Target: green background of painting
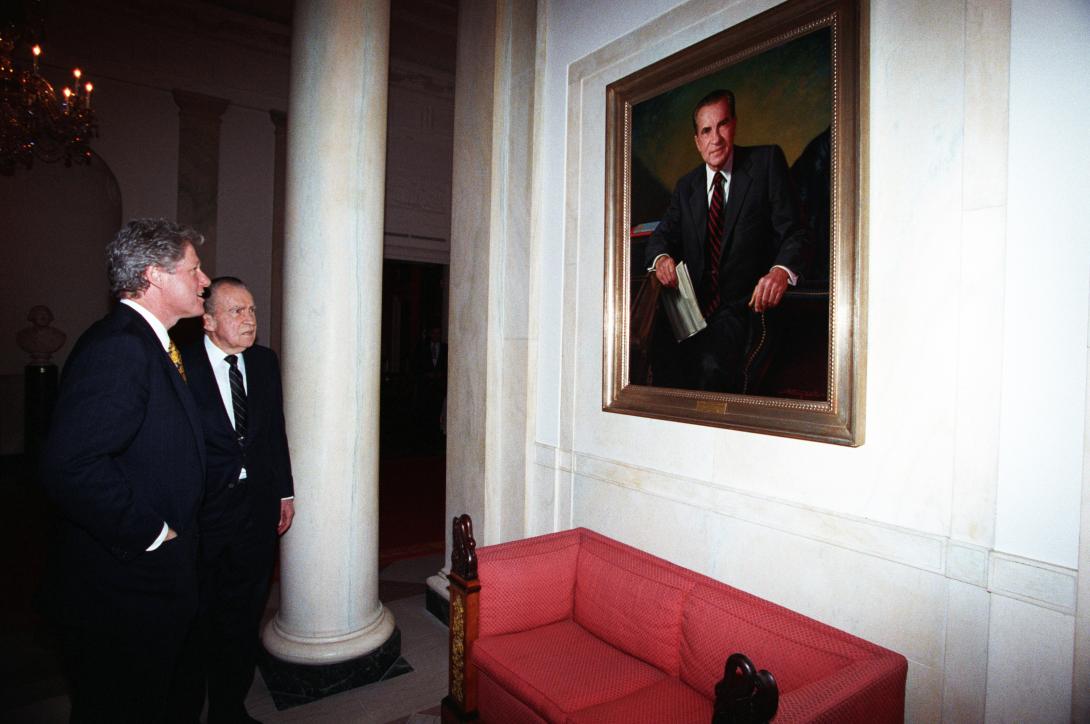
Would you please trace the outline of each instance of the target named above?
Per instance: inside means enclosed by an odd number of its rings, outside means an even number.
[[[665,211],[674,185],[679,178],[697,166],[701,160],[694,143],[691,114],[694,106],[707,93],[718,88],[730,89],[735,93],[737,122],[735,142],[740,145],[777,144],[783,149],[789,165],[795,161],[809,142],[830,126],[832,113],[831,60],[831,30],[822,28],[694,81],[634,105],[632,109],[632,174],[631,225],[657,220]]]

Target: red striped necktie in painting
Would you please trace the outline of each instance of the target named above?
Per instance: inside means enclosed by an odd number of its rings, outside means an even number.
[[[720,302],[718,276],[722,250],[722,216],[724,201],[723,183],[724,179],[722,174],[717,172],[713,179],[713,188],[709,205],[707,226],[706,262],[709,273],[709,287],[707,291],[703,312],[706,319],[718,308]]]

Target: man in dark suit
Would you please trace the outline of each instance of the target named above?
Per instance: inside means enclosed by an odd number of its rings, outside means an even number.
[[[415,410],[418,441],[426,446],[441,441],[445,422],[442,418],[447,388],[447,344],[442,342],[441,328],[437,325],[432,325],[422,339],[414,355],[413,367],[417,376]]]
[[[190,388],[199,406],[208,454],[206,498],[200,512],[202,535],[200,551],[200,611],[177,677],[177,720],[197,722],[207,688],[209,724],[252,721],[243,705],[254,676],[260,623],[274,563],[277,537],[289,528],[294,514],[292,478],[283,411],[280,371],[274,351],[256,344],[256,313],[253,297],[241,280],[223,276],[212,281],[204,304],[204,340],[182,350]]]
[[[92,325],[78,340],[66,364],[42,462],[42,481],[60,515],[41,595],[45,613],[58,624],[63,660],[71,681],[72,722],[144,722],[161,720],[177,652],[197,606],[197,513],[204,488],[205,449],[199,415],[167,332],[179,319],[202,313],[202,291],[209,283],[194,249],[204,241],[197,231],[162,220],[141,219],[129,222],[107,246],[107,270],[112,294],[122,300],[108,316]]]
[[[733,92],[717,89],[700,100],[693,111],[694,141],[704,163],[677,181],[668,210],[646,245],[645,261],[664,287],[677,287],[676,262],[685,261],[709,327],[677,346],[681,369],[676,385],[712,391],[737,392],[742,390],[744,355],[753,315],[778,306],[788,286],[796,283],[810,256],[810,241],[799,216],[798,206],[782,150],[776,146],[741,147],[733,144],[737,120]]]

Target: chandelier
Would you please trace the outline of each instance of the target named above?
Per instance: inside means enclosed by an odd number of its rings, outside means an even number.
[[[11,23],[0,26],[0,174],[10,176],[20,166],[30,170],[35,159],[50,163],[63,160],[67,167],[75,163],[89,163],[91,158],[90,139],[97,136],[97,126],[91,104],[93,84],[84,80],[79,68],[73,70],[73,88],[65,87],[59,95],[39,71],[39,61],[43,50],[37,43],[28,48],[26,54],[30,67],[19,67],[15,61],[16,50],[20,45],[20,34]]]

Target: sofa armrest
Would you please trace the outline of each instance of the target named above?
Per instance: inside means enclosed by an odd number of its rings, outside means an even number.
[[[525,631],[572,618],[574,609],[575,583],[583,531],[578,529],[480,548],[477,552],[480,586],[480,637]]]
[[[477,550],[469,515],[454,518],[450,579],[450,654],[449,693],[443,702],[443,722],[472,720],[476,714],[476,669],[472,662],[473,643],[480,637],[524,631],[571,618],[573,609],[576,566],[583,530],[578,529],[485,547]]]
[[[789,692],[781,692],[778,717],[785,721],[839,724],[856,722],[871,724],[900,723],[904,721],[905,687],[907,672],[907,661],[901,654],[891,654],[884,656],[859,660],[833,674]]]

